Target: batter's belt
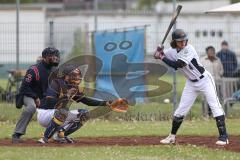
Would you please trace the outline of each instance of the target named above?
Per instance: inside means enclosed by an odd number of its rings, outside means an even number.
[[[189,80],[193,82],[197,82],[201,79],[204,78],[204,75],[202,75],[198,78],[200,79],[195,79],[191,80],[191,79]]]

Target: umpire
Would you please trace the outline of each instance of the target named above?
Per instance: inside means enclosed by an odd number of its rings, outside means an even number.
[[[42,60],[38,63],[34,65],[33,65],[28,69],[20,87],[18,97],[24,106],[21,116],[16,125],[14,132],[12,136],[12,143],[20,143],[23,141],[19,138],[25,134],[28,125],[33,116],[36,111],[36,107],[40,107],[40,99],[42,99],[43,95],[43,93],[47,90],[48,84],[48,78],[51,72],[55,66],[58,66],[60,57],[59,50],[53,47],[47,47],[49,48],[45,48],[42,52]]]

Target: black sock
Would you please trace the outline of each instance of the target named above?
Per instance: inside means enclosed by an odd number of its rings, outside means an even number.
[[[176,134],[183,121],[184,117],[174,117],[172,123],[172,127],[171,134],[177,135]]]

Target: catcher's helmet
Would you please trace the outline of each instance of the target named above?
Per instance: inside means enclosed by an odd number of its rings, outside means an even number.
[[[63,70],[62,73],[62,78],[63,76],[65,80],[68,84],[72,85],[77,86],[81,83],[82,77],[82,75],[81,70],[74,65],[66,65]]]
[[[69,77],[68,82],[72,85],[78,86],[81,82],[82,78],[82,75],[80,69],[77,68],[75,69],[70,73],[68,75]]]
[[[184,30],[180,29],[177,29],[173,31],[172,34],[172,40],[179,41],[188,40],[188,37]]]

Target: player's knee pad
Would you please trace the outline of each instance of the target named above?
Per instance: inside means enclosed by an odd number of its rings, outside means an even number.
[[[90,119],[90,115],[88,110],[84,109],[78,109],[79,115],[78,113],[78,117],[80,121],[81,122],[79,123],[84,122]]]
[[[173,119],[173,121],[180,123],[181,122],[184,120],[184,116],[174,116]]]
[[[68,110],[63,108],[61,109],[56,109],[54,113],[54,117],[53,118],[54,122],[60,125],[62,125],[65,121],[68,115]]]
[[[54,133],[58,130],[61,124],[57,119],[53,118],[46,129],[44,133],[44,137],[48,139],[52,137]]]

